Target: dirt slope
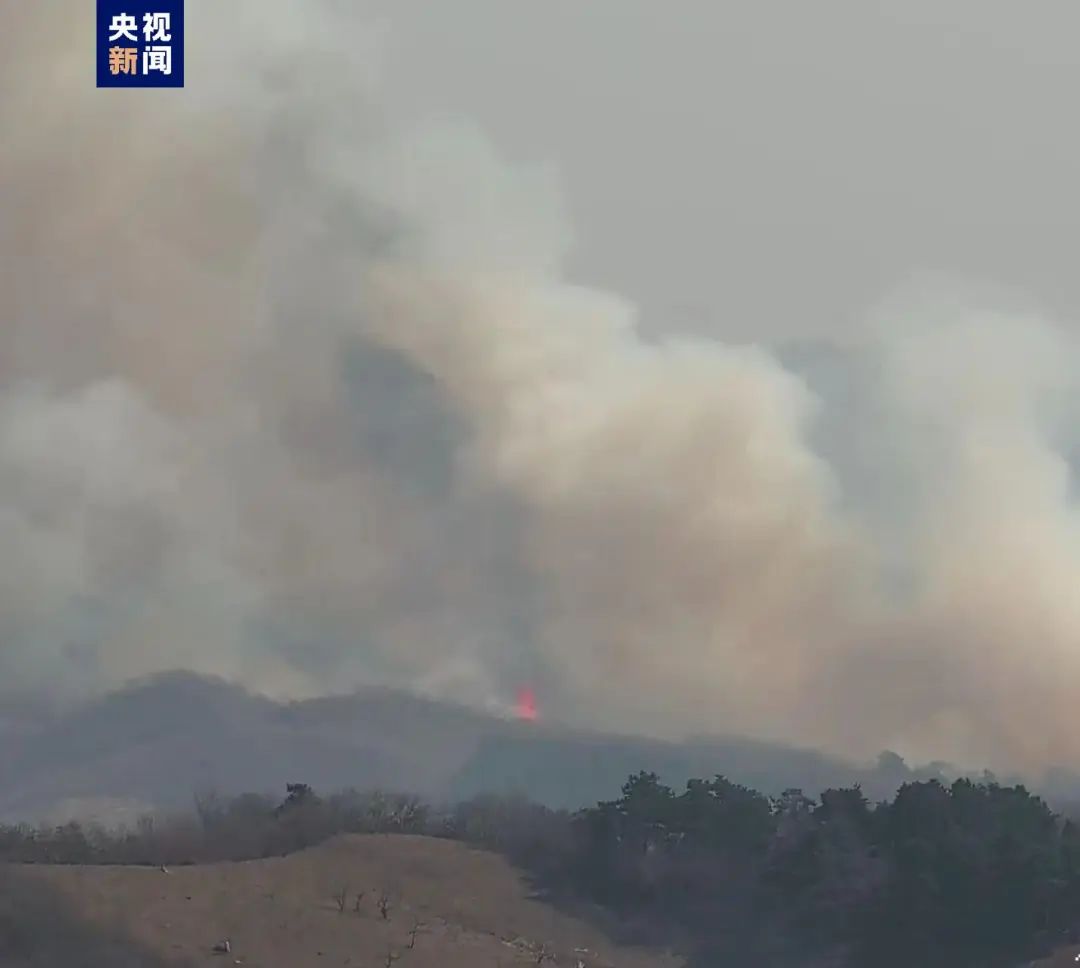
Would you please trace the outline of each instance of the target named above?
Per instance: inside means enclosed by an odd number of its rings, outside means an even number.
[[[232,964],[277,968],[387,965],[388,954],[399,968],[491,968],[538,964],[542,944],[555,957],[544,965],[599,968],[673,968],[682,962],[662,953],[616,947],[595,928],[533,900],[520,876],[499,857],[447,841],[405,836],[343,837],[320,847],[284,858],[160,870],[122,867],[33,867],[19,871],[59,897],[77,916],[123,936],[140,950],[178,964],[222,966]],[[212,953],[213,944],[227,938],[232,949],[229,955]],[[339,912],[334,894],[346,889],[345,912]],[[389,895],[388,919],[380,916],[379,898]],[[419,922],[412,948],[409,931]]]

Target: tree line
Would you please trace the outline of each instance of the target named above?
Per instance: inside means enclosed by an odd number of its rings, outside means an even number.
[[[555,811],[515,797],[487,796],[450,806],[431,805],[416,797],[349,790],[323,797],[302,783],[288,785],[285,799],[249,794],[236,797],[198,796],[191,816],[145,819],[129,830],[72,823],[57,827],[0,826],[0,859],[10,862],[176,864],[288,854],[341,833],[402,833],[453,838],[503,853],[561,902],[599,904],[632,940],[675,944],[696,954],[702,965],[929,966],[1014,966],[1078,937],[1080,922],[1080,829],[1023,787],[961,779],[949,784],[934,780],[904,784],[891,800],[871,805],[858,786],[826,790],[814,799],[794,789],[772,798],[721,777],[690,780],[678,791],[651,772],[630,776],[617,798],[577,812]]]

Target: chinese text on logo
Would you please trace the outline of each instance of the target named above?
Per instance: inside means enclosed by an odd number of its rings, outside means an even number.
[[[184,19],[183,0],[97,0],[97,87],[184,87]]]

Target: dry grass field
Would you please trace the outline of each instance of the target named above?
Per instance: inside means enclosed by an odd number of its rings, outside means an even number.
[[[7,871],[8,906],[36,895],[34,917],[9,917],[9,924],[21,922],[23,936],[0,961],[5,965],[49,965],[55,962],[26,943],[31,931],[49,933],[49,920],[59,924],[83,953],[73,958],[57,949],[55,964],[80,965],[242,965],[261,968],[352,966],[356,968],[510,968],[529,964],[594,968],[676,968],[683,962],[666,953],[618,947],[596,927],[557,911],[533,897],[524,880],[502,858],[452,842],[415,836],[348,836],[285,858],[165,869],[123,867],[33,866]],[[93,956],[83,937],[110,938],[116,954]],[[228,954],[212,949],[228,938]]]

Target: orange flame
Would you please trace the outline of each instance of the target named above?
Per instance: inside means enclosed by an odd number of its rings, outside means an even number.
[[[538,719],[538,712],[534,693],[532,689],[528,687],[523,687],[518,691],[515,711],[518,718],[525,721],[534,721]]]

